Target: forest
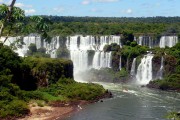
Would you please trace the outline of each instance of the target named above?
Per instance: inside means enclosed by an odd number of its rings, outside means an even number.
[[[49,26],[46,30],[49,35],[50,36],[54,36],[58,35],[63,36],[79,34],[86,35],[119,35],[123,33],[124,32],[129,32],[134,34],[135,35],[147,34],[148,35],[155,36],[167,34],[174,34],[179,35],[180,31],[179,17],[158,17],[150,18],[152,17],[142,18],[96,18],[82,17],[81,19],[78,17],[68,17],[48,16],[42,16],[44,19],[44,23]],[[5,29],[4,34],[7,34],[9,29],[11,28],[12,30],[11,35],[27,35],[31,33],[36,33],[36,29],[35,24],[31,19],[33,17],[26,17],[20,22],[11,26],[9,26]],[[20,28],[22,25],[24,29],[17,29],[18,24]]]
[[[136,18],[130,17],[128,18],[124,17],[120,18],[114,17],[78,17],[68,16],[70,17],[62,16],[25,16],[24,11],[19,8],[12,5],[10,11],[6,5],[0,5],[1,30],[0,37],[5,36],[5,40],[0,43],[0,119],[11,119],[21,117],[30,113],[28,104],[32,101],[34,101],[40,106],[50,105],[56,102],[65,104],[74,101],[79,101],[83,100],[91,102],[96,101],[102,98],[107,94],[112,98],[112,94],[109,91],[104,89],[102,85],[91,83],[80,83],[75,81],[73,73],[74,71],[74,65],[73,61],[66,58],[70,58],[70,52],[65,45],[68,36],[79,35],[86,36],[91,35],[99,38],[102,36],[114,35],[121,36],[122,48],[118,44],[114,43],[105,46],[101,52],[111,52],[112,58],[112,68],[95,69],[91,69],[88,78],[93,81],[104,82],[121,83],[123,84],[131,81],[130,69],[134,58],[137,58],[137,64],[139,65],[143,56],[147,54],[147,51],[151,51],[154,56],[152,60],[153,62],[153,72],[158,72],[157,66],[160,67],[160,61],[163,56],[164,60],[164,75],[163,79],[157,79],[149,83],[146,87],[164,90],[176,91],[179,92],[180,88],[180,43],[178,43],[172,47],[158,48],[160,47],[149,48],[146,46],[137,45],[139,44],[133,39],[142,35],[151,37],[159,40],[161,36],[165,35],[168,36],[177,36],[180,40],[180,17],[152,17],[142,18],[144,17]],[[46,53],[46,48],[37,48],[36,44],[29,44],[26,57],[21,57],[13,51],[17,49],[16,43],[6,47],[5,43],[8,37],[19,36],[23,37],[29,35],[33,36],[37,34],[40,35],[42,39],[50,43],[54,36],[60,36],[60,40],[64,44],[57,49],[57,58],[50,58],[50,54]],[[95,50],[88,50],[88,56],[92,61],[87,64],[92,64]],[[119,69],[120,55],[122,59],[122,69]],[[16,42],[21,42],[20,49],[24,44],[21,39]]]

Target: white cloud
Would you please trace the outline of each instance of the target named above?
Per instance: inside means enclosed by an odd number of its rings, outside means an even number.
[[[15,3],[15,6],[18,7],[23,8],[21,7],[28,8],[32,8],[32,5],[26,5],[22,3]]]
[[[5,1],[1,0],[0,1],[0,3],[3,3]]]
[[[133,13],[133,10],[129,8],[130,9],[122,10],[122,13],[131,14]]]
[[[18,7],[23,7],[26,6],[22,3],[15,3],[15,6]]]
[[[28,9],[30,10],[25,10],[25,13],[28,14],[32,14],[36,12],[36,10],[34,9]]]
[[[52,9],[55,11],[58,12],[63,12],[65,9],[62,7],[56,7]]]
[[[93,8],[92,7],[91,12],[101,12],[101,10],[99,9]]]
[[[86,5],[90,4],[90,1],[89,0],[85,0],[81,2],[82,5]]]
[[[120,0],[92,0],[95,2],[118,2]]]
[[[83,5],[87,5],[94,2],[95,4],[95,2],[104,3],[117,2],[120,0],[84,0],[80,3]]]

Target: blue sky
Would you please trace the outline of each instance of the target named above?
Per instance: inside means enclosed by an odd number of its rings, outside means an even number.
[[[68,16],[86,16],[117,17],[142,17],[163,16],[180,16],[180,0],[16,0],[16,6],[20,7],[24,10],[25,10],[26,15],[49,15]],[[8,3],[12,0],[0,0],[0,3]]]

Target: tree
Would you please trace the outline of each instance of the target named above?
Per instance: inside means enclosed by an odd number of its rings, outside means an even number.
[[[123,45],[129,44],[130,46],[130,43],[134,41],[134,37],[133,33],[129,32],[123,32],[123,36],[121,40]]]
[[[51,38],[47,33],[49,31],[49,27],[48,24],[52,24],[52,22],[47,18],[43,18],[39,16],[33,16],[29,18],[31,19],[29,20],[31,20],[36,23],[35,28],[37,32],[41,34],[42,38],[43,39],[44,39],[48,42],[50,42]]]
[[[13,25],[21,20],[25,17],[24,11],[17,7],[14,7],[14,5],[16,1],[17,0],[12,0],[11,4],[8,6],[4,4],[0,5],[0,17],[1,15],[3,19],[0,21],[1,25],[0,32],[0,38],[2,37],[3,33],[5,27],[10,26],[10,28],[3,43],[4,44],[8,38],[9,35],[12,29]]]
[[[9,34],[10,34],[12,29],[15,28],[17,29],[15,30],[22,29],[23,27],[23,23],[22,21],[25,17],[24,11],[21,9],[17,7],[14,7],[14,5],[16,1],[17,0],[12,0],[11,4],[8,6],[4,4],[0,5],[0,15],[2,18],[2,20],[0,22],[1,26],[0,31],[0,38],[2,37],[5,27],[11,27],[9,28],[8,28],[8,32],[5,39],[3,43],[4,44],[8,38]],[[49,19],[40,17],[41,16],[32,16],[34,17],[30,17],[30,20],[34,21],[36,23],[35,26],[36,31],[41,34],[43,39],[50,40],[50,38],[48,34],[47,33],[48,29],[49,31],[49,27],[47,23],[51,23]]]

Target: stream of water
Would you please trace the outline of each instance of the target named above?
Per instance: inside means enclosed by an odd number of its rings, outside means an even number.
[[[78,112],[73,114],[64,120],[166,120],[165,117],[167,113],[176,110],[180,110],[180,93],[168,92],[150,89],[133,85],[127,85],[108,83],[100,83],[98,84],[102,84],[105,88],[109,90],[113,93],[114,97],[109,99],[104,99],[103,102],[99,102],[84,106],[82,106],[82,110]]]

